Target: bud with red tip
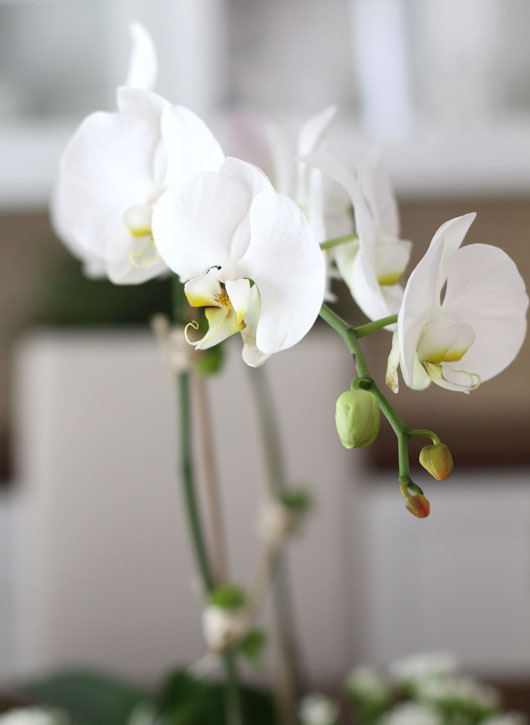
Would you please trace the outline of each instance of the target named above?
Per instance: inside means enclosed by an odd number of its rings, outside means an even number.
[[[434,445],[428,445],[423,447],[420,453],[419,460],[421,465],[437,480],[445,480],[451,473],[453,469],[453,460],[449,448],[444,444],[439,443]]]
[[[401,493],[405,500],[406,509],[416,517],[419,518],[426,518],[430,513],[430,504],[428,500],[424,495],[420,487],[415,484],[408,478],[402,477],[404,478],[400,478],[400,487]]]

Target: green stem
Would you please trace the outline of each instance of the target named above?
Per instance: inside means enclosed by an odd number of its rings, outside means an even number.
[[[296,703],[300,688],[301,676],[295,634],[293,610],[286,557],[279,553],[276,571],[272,587],[273,610],[278,637],[278,645],[283,674],[279,703],[284,722],[289,725],[297,723]],[[272,394],[266,377],[261,368],[249,369],[251,388],[257,409],[267,473],[268,496],[276,498],[287,490],[284,456],[272,399]]]
[[[395,314],[354,328],[355,332],[355,335],[357,339],[361,338],[373,332],[383,328],[391,324],[395,324],[397,321],[399,315]]]
[[[434,445],[441,445],[441,440],[436,433],[427,429],[413,429],[408,431],[409,438],[429,438]]]
[[[399,477],[410,479],[410,467],[408,447],[408,442],[411,429],[407,426],[388,401],[375,382],[365,359],[357,337],[357,330],[332,310],[325,303],[320,310],[320,317],[337,332],[343,339],[352,356],[360,380],[360,387],[370,390],[378,400],[379,406],[392,428],[397,438],[398,447]],[[374,325],[385,326],[390,318],[375,321]]]
[[[208,555],[196,493],[195,476],[193,463],[192,424],[190,398],[190,372],[186,370],[178,373],[180,440],[180,455],[183,490],[191,540],[198,568],[205,592],[211,591],[214,586],[214,581]],[[237,670],[234,653],[227,651],[223,656],[226,677],[225,688],[225,700],[226,716],[228,725],[243,725],[242,708],[239,691]],[[187,305],[183,286],[175,275],[172,286],[173,298],[173,319],[176,324],[183,326],[187,321]]]
[[[342,236],[325,241],[320,243],[320,247],[322,250],[326,250],[354,241],[358,240],[358,234],[350,234],[348,235]]]

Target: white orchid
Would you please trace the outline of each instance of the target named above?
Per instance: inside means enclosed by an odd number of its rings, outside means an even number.
[[[209,328],[205,336],[194,344],[197,349],[207,349],[237,332],[241,332],[244,344],[243,358],[250,366],[259,366],[270,354],[293,346],[309,331],[317,316],[323,299],[325,272],[321,251],[304,215],[291,199],[275,191],[265,174],[251,164],[228,157],[217,173],[204,172],[191,175],[169,189],[158,202],[153,215],[153,232],[158,251],[166,264],[186,282],[185,291],[191,306],[205,307]]]
[[[337,159],[327,155],[313,154],[312,161],[338,182],[349,194],[354,210],[357,240],[337,246],[332,253],[339,273],[346,283],[354,299],[364,313],[373,320],[398,313],[404,289],[399,282],[410,258],[411,242],[399,238],[400,230],[398,208],[388,176],[382,165],[380,150],[374,147],[360,164],[355,175]]]
[[[353,229],[352,218],[348,211],[349,203],[342,189],[336,184],[331,185],[320,169],[306,161],[313,155],[322,153],[326,146],[328,128],[335,116],[337,110],[336,106],[329,106],[307,120],[301,127],[295,143],[283,129],[272,125],[268,127],[268,138],[273,158],[274,182],[276,190],[289,196],[296,201],[306,216],[318,242],[324,242],[328,238],[351,233]],[[335,299],[330,287],[334,270],[332,266],[332,253],[323,252],[327,267],[327,287],[325,297],[331,301]]]
[[[422,389],[432,382],[450,390],[468,392],[500,372],[514,359],[522,344],[526,329],[525,315],[528,304],[524,283],[515,265],[505,252],[494,246],[479,244],[460,246],[476,214],[468,214],[446,222],[438,229],[425,255],[411,275],[406,287],[399,316],[397,341],[404,380],[411,388]],[[394,366],[397,358],[394,347]]]
[[[205,124],[189,109],[173,105],[144,87],[121,87],[117,93],[117,113],[97,112],[86,118],[75,133],[63,154],[52,206],[52,214],[55,228],[73,253],[84,261],[87,273],[98,276],[105,274],[115,283],[139,283],[168,271],[154,244],[151,229],[151,219],[154,205],[167,188],[189,174],[204,170],[217,171],[224,158],[220,146]],[[149,35],[139,26],[133,26],[134,47],[127,80],[136,86],[153,84],[156,73],[156,57]]]
[[[336,725],[338,718],[338,709],[334,702],[329,698],[321,694],[315,693],[305,696],[301,701],[299,711],[300,722],[304,725]]]

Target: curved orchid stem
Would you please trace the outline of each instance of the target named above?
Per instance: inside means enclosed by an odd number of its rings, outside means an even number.
[[[334,238],[320,243],[319,247],[323,250],[328,250],[335,247],[354,241],[358,240],[358,234],[350,234],[343,236]]]
[[[205,593],[211,591],[215,585],[210,563],[196,492],[191,433],[192,427],[190,396],[190,374],[188,369],[178,373],[178,377],[181,448],[180,453],[182,483],[191,540]],[[242,707],[239,690],[237,669],[234,654],[228,650],[223,656],[226,679],[226,695],[225,699],[226,717],[228,725],[243,725]],[[185,325],[187,321],[187,305],[182,285],[176,276],[173,282],[173,320],[180,325]]]
[[[395,314],[354,328],[356,338],[358,339],[363,337],[373,332],[383,328],[389,325],[397,323],[398,316],[399,315]]]
[[[397,439],[398,449],[399,480],[410,480],[410,466],[408,444],[410,438],[416,432],[408,426],[404,422],[388,401],[375,382],[369,368],[359,343],[357,329],[353,327],[324,303],[320,312],[320,317],[338,333],[343,339],[352,356],[359,379],[359,387],[370,391],[378,399],[379,407],[392,427]],[[359,329],[364,330],[371,324],[373,331],[387,325],[390,318],[384,318]],[[422,493],[420,487],[411,483],[417,493]]]
[[[414,430],[409,430],[408,434],[409,438],[429,438],[434,445],[441,445],[441,440],[437,434],[427,429],[412,429]]]

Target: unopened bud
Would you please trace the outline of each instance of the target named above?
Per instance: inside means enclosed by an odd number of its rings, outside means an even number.
[[[415,494],[408,497],[405,504],[408,511],[418,518],[424,518],[428,516],[430,512],[430,504],[427,498],[422,494]]]
[[[419,460],[421,465],[437,480],[445,480],[451,473],[453,469],[453,460],[449,449],[445,444],[425,445],[420,452]]]
[[[400,478],[400,491],[405,500],[406,509],[411,513],[418,518],[424,518],[428,516],[430,512],[430,504],[428,500],[424,495],[420,487],[413,483],[408,476]]]
[[[378,435],[380,424],[380,413],[378,401],[370,391],[359,389],[352,389],[341,394],[337,400],[335,420],[339,437],[344,447],[349,448],[366,447],[372,443]]]

